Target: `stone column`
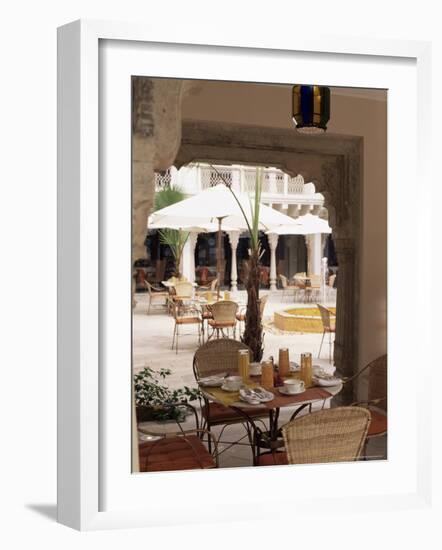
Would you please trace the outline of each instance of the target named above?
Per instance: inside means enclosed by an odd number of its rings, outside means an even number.
[[[288,210],[287,215],[295,219],[299,217],[300,211],[300,206],[297,204],[291,204],[288,206]]]
[[[321,261],[321,293],[323,302],[325,305],[327,298],[327,289],[326,287],[327,283],[328,261],[326,257],[323,257]]]
[[[190,232],[189,236],[184,247],[182,257],[182,272],[183,276],[187,278],[191,282],[195,282],[195,249],[198,237],[198,233],[194,232]]]
[[[321,244],[321,234],[316,234],[310,235],[311,239],[312,250],[311,261],[312,261],[311,266],[311,273],[320,275],[321,271],[322,251]]]
[[[270,248],[270,291],[277,291],[277,280],[276,257],[276,250],[278,242],[278,235],[274,233],[270,233],[268,236],[268,240]]]
[[[310,235],[305,235],[304,240],[305,238],[305,242],[307,254],[307,275],[311,275],[312,257],[312,245],[310,237]]]
[[[228,235],[231,248],[231,291],[235,293],[238,289],[237,284],[238,273],[237,275],[237,246],[238,246],[240,231],[229,231]]]
[[[355,251],[353,239],[343,239],[339,238],[334,241],[339,265],[337,277],[337,300],[336,309],[338,314],[336,320],[336,328],[334,348],[334,361],[340,372],[345,376],[352,376],[356,370],[357,354],[356,332],[355,328],[357,321],[355,318],[357,310],[354,299],[355,277],[356,273],[355,264]],[[345,401],[353,399],[353,389],[350,384],[344,384],[343,396]]]
[[[133,133],[132,144],[132,189],[133,193],[132,214],[132,261],[146,257],[144,242],[147,231],[147,219],[152,210],[155,190],[154,171],[162,171],[170,167],[174,161],[181,141],[181,99],[183,88],[183,81],[172,79],[152,79],[145,77],[132,77],[132,129]]]

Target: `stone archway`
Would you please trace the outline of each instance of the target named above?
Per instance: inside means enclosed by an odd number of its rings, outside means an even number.
[[[186,89],[193,85],[181,80],[134,77],[133,82],[133,258],[142,257],[147,218],[152,208],[154,189],[154,170],[164,170],[173,163],[178,167],[193,161],[275,166],[294,176],[302,174],[305,180],[314,182],[317,191],[324,195],[334,236],[339,265],[339,283],[337,297],[338,312],[334,356],[336,365],[342,374],[349,376],[357,369],[358,361],[359,297],[360,288],[359,269],[361,235],[362,137],[327,134],[316,136],[303,136],[293,130],[246,126],[227,123],[186,121],[181,124],[181,98]],[[346,385],[346,392],[351,393],[352,389]]]
[[[293,176],[301,173],[305,180],[314,182],[317,191],[324,195],[334,236],[339,266],[339,283],[337,297],[337,321],[334,356],[335,364],[343,375],[352,376],[358,364],[359,293],[359,261],[361,236],[362,138],[358,137],[327,134],[320,136],[302,136],[291,130],[246,126],[233,124],[209,122],[183,121],[181,144],[174,163],[178,168],[191,162],[212,162],[222,164],[232,163],[271,166],[276,166]]]

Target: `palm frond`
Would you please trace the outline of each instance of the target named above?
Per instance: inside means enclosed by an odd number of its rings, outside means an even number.
[[[180,187],[175,185],[171,185],[164,188],[159,191],[155,193],[155,199],[154,210],[156,211],[181,201],[185,198],[185,194]]]

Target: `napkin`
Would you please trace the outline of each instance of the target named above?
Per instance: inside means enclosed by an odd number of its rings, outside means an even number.
[[[252,390],[244,389],[240,389],[240,399],[252,405],[259,405],[260,401],[258,397]]]

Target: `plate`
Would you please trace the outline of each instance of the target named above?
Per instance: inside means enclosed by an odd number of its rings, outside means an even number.
[[[313,380],[317,386],[327,387],[336,386],[342,383],[342,380],[338,378],[333,377],[329,378],[322,378],[314,375]]]
[[[335,373],[336,367],[332,365],[322,365],[314,364],[313,367],[313,374],[315,375],[321,372],[322,372],[328,375],[332,375]]]
[[[279,389],[278,387],[278,391],[284,395],[288,396],[292,396],[300,394],[305,392],[305,389],[302,390],[297,392],[288,392],[284,387],[280,387]]]
[[[224,383],[221,385],[221,389],[227,392],[233,392],[231,393],[238,392],[239,392],[239,389],[241,388],[233,389],[226,387]]]
[[[199,383],[202,387],[220,387],[224,384],[224,380],[223,378],[219,378],[215,379],[215,378],[212,380],[200,380]]]
[[[204,377],[199,379],[199,384],[204,387],[208,386],[211,387],[221,387],[224,382],[225,377],[227,374],[226,372],[224,373],[220,373],[215,375]]]

